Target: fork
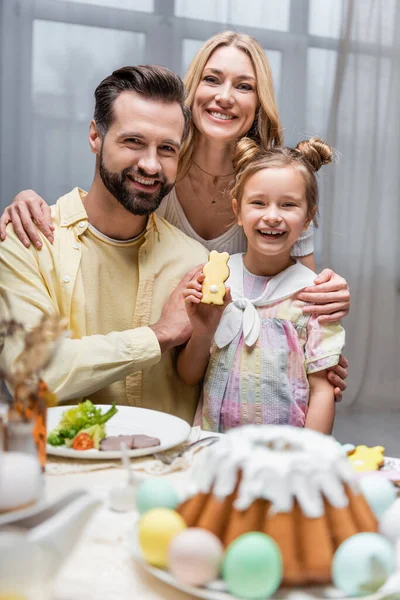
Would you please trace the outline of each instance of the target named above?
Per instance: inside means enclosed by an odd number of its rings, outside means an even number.
[[[207,446],[212,444],[221,439],[217,436],[208,436],[210,437],[203,438],[194,442],[190,444],[182,450],[174,454],[156,453],[152,456],[166,465],[171,465],[174,460],[182,456],[188,451],[198,446],[203,446],[201,445]]]

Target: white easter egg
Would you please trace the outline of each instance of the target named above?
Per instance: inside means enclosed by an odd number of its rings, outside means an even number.
[[[400,537],[400,497],[384,512],[380,519],[379,524],[379,532],[393,542],[397,541]]]
[[[1,454],[0,459],[0,512],[3,512],[25,506],[35,502],[40,498],[42,483],[41,469],[37,458],[32,455],[16,452],[6,452]]]
[[[219,539],[213,534],[201,528],[188,528],[176,535],[171,541],[168,552],[168,566],[171,571],[178,581],[188,585],[199,586],[204,585],[212,581],[218,577],[223,557],[223,547]]]
[[[359,481],[360,488],[376,517],[379,520],[382,516],[390,507],[395,502],[397,493],[394,485],[389,481],[385,479],[378,473],[372,473],[362,477]]]

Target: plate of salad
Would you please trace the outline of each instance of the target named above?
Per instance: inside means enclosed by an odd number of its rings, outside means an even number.
[[[85,400],[77,405],[52,407],[48,409],[47,424],[47,454],[71,458],[98,459],[108,459],[121,458],[121,452],[119,446],[121,439],[127,446],[129,456],[136,457],[148,455],[171,448],[185,441],[189,435],[191,427],[188,423],[178,417],[157,411],[136,407],[108,405],[95,405],[89,400]]]

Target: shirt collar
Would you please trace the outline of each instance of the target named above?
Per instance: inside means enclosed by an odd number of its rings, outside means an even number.
[[[77,187],[69,193],[61,198],[59,202],[60,220],[60,227],[69,227],[80,221],[85,221],[85,227],[88,219],[82,200],[86,196],[87,192]]]
[[[81,233],[83,233],[87,226],[88,222],[88,217],[83,202],[83,200],[88,193],[76,186],[71,192],[59,199],[62,201],[59,203],[60,209],[60,223],[61,227],[69,227],[74,225],[79,222],[84,224]],[[153,212],[149,217],[147,223],[145,237],[154,232],[159,236],[160,232],[156,216]]]

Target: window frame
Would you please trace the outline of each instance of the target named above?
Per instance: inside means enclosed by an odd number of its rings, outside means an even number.
[[[0,0],[0,46],[3,59],[0,66],[0,191],[3,205],[7,205],[18,190],[32,186],[32,161],[29,141],[32,137],[32,41],[33,23],[36,19],[144,33],[146,37],[145,53],[148,64],[161,64],[167,66],[181,75],[181,52],[184,39],[204,40],[224,29],[241,30],[234,24],[178,17],[174,15],[174,0],[154,0],[154,13],[148,13],[126,9],[84,4],[65,0]],[[256,37],[264,48],[279,51],[282,55],[279,108],[288,143],[293,143],[306,129],[306,97],[307,49],[311,47],[338,51],[342,40],[308,34],[309,0],[290,0],[289,30],[285,32],[252,27],[245,27],[246,33]],[[350,42],[349,50],[357,53],[376,54],[376,45]],[[381,55],[392,56],[394,51],[390,47],[382,49]],[[354,0],[347,0],[343,6],[350,9]],[[151,44],[157,38],[158,44]]]

